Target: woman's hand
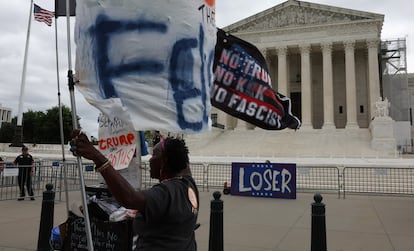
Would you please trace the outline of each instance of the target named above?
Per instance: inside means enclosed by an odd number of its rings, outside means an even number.
[[[70,144],[71,146],[70,150],[73,154],[75,156],[83,157],[90,160],[94,161],[97,166],[99,166],[103,164],[106,160],[105,156],[97,150],[89,140],[87,136],[78,129],[76,129],[72,131]]]

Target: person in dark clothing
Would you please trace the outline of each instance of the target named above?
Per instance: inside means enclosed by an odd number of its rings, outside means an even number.
[[[18,167],[18,182],[20,191],[20,195],[18,198],[19,201],[24,200],[25,194],[24,186],[26,185],[26,188],[31,200],[35,200],[34,198],[34,194],[32,186],[32,177],[34,173],[34,162],[33,157],[28,153],[28,149],[25,145],[22,148],[22,154],[16,157],[15,162],[14,160],[14,165]]]
[[[1,173],[4,169],[4,162],[2,158],[0,156],[0,171]]]
[[[159,131],[155,131],[152,144],[153,144],[153,147],[160,142],[161,136],[160,132]]]
[[[139,214],[135,219],[136,232],[138,233],[138,239],[136,244],[137,250],[143,251],[152,250],[169,250],[192,251],[196,250],[195,230],[199,206],[199,196],[197,187],[191,175],[189,164],[188,148],[185,144],[184,140],[171,138],[163,139],[154,146],[152,156],[149,161],[151,178],[159,179],[160,183],[147,190],[137,191],[115,170],[103,154],[99,152],[78,129],[72,132],[71,150],[75,156],[82,156],[95,162],[96,171],[101,173],[111,193],[120,204],[126,208],[139,210]]]

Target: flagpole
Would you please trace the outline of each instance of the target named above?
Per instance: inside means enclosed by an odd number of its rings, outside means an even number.
[[[142,159],[141,136],[141,132],[139,131],[135,131],[136,141],[135,139],[136,147],[135,152],[135,156],[131,161],[131,162],[126,170],[127,170],[126,176],[125,177],[129,183],[137,189],[140,190],[142,189],[142,171],[141,167]]]
[[[72,115],[72,121],[74,129],[78,129],[77,115],[74,91],[74,83],[72,67],[71,52],[70,26],[70,1],[66,0],[66,10],[67,32],[67,36],[68,58],[68,82],[70,95]],[[83,166],[81,157],[77,157],[79,175],[80,181],[80,189],[81,191],[84,216],[85,224],[85,228],[87,240],[88,251],[92,251],[94,250],[93,246],[93,242],[92,238],[90,221],[87,203],[84,178],[83,173]]]
[[[64,140],[63,122],[63,118],[61,100],[60,86],[59,67],[58,45],[57,24],[58,26],[57,20],[58,20],[56,15],[55,18],[55,31],[56,61],[56,68],[57,82],[58,98],[59,114],[60,136],[61,140],[62,160],[63,168],[60,170],[63,170],[64,182],[65,189],[66,203],[67,213],[69,216],[69,197],[68,193],[67,174],[67,169],[65,161],[66,161],[65,157]]]
[[[25,87],[26,78],[27,60],[29,44],[30,37],[31,23],[32,16],[33,10],[33,0],[31,0],[30,5],[30,10],[29,17],[27,34],[25,47],[24,58],[22,76],[21,81],[20,92],[18,108],[17,125],[15,139],[12,145],[15,146],[21,146],[23,142],[23,130],[22,126],[23,106],[23,102]]]

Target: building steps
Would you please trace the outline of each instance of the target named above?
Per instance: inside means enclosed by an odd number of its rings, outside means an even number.
[[[260,157],[302,157],[339,158],[350,158],[380,157],[388,158],[396,157],[396,152],[392,152],[376,151],[371,148],[371,135],[369,129],[334,129],[330,130],[316,129],[269,131],[260,129],[248,130],[223,130],[215,128],[206,133],[194,135],[187,135],[185,139],[189,148],[191,155],[198,156],[221,156]]]

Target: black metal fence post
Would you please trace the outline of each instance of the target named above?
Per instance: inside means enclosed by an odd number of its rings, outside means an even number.
[[[319,194],[315,194],[314,197],[314,203],[312,203],[312,214],[311,241],[311,251],[326,251],[327,249],[326,236],[326,230],[325,209],[325,205],[322,201],[323,197]]]
[[[37,251],[49,251],[53,250],[50,241],[51,237],[51,233],[53,226],[54,210],[54,206],[55,192],[51,190],[53,189],[53,184],[46,184],[46,191],[43,192],[43,196],[41,214],[40,224],[39,231],[38,244]]]
[[[210,225],[209,242],[209,251],[223,251],[223,245],[224,247],[223,238],[223,201],[219,198],[221,197],[221,193],[217,191],[213,193],[214,200],[211,201]]]

